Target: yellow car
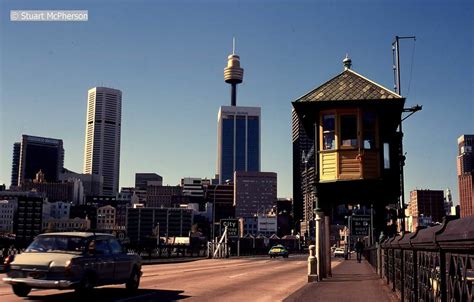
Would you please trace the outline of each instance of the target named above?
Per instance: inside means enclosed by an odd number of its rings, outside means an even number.
[[[268,253],[270,257],[271,258],[275,258],[279,256],[281,256],[284,258],[288,258],[289,254],[288,250],[283,245],[279,244],[274,246],[269,250],[269,252]]]

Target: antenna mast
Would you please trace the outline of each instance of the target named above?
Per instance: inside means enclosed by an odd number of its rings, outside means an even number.
[[[413,39],[415,42],[417,37],[413,36],[395,36],[395,40],[392,44],[393,61],[394,79],[395,84],[394,86],[396,92],[400,95],[401,95],[401,91],[400,72],[400,66],[399,45],[399,40],[406,39]]]

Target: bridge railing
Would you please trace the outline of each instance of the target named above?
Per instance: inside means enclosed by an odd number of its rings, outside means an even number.
[[[419,229],[413,233],[407,233],[388,239],[381,243],[381,275],[396,293],[401,301],[459,301],[474,302],[474,216],[453,220],[448,218],[444,220],[443,224],[423,229]]]
[[[364,259],[368,261],[374,269],[376,269],[378,264],[378,250],[376,246],[372,246],[364,249],[363,253],[364,257]]]

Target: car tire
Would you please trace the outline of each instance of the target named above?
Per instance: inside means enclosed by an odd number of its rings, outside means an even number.
[[[75,290],[78,294],[86,296],[91,294],[92,291],[95,285],[95,279],[91,273],[87,274],[86,274],[78,286]]]
[[[28,286],[23,284],[14,284],[16,285],[12,285],[12,289],[15,295],[16,295],[19,297],[27,297],[31,290],[31,287]]]
[[[135,291],[139,288],[140,278],[141,275],[139,270],[136,267],[133,269],[128,281],[126,283],[126,289],[130,291]]]

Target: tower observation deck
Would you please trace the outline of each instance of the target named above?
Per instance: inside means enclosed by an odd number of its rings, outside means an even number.
[[[231,106],[236,106],[237,83],[238,84],[242,83],[243,79],[243,74],[244,70],[240,66],[240,57],[235,54],[235,38],[233,41],[233,50],[232,54],[228,56],[228,61],[227,66],[224,70],[224,76],[225,82],[231,84]]]

